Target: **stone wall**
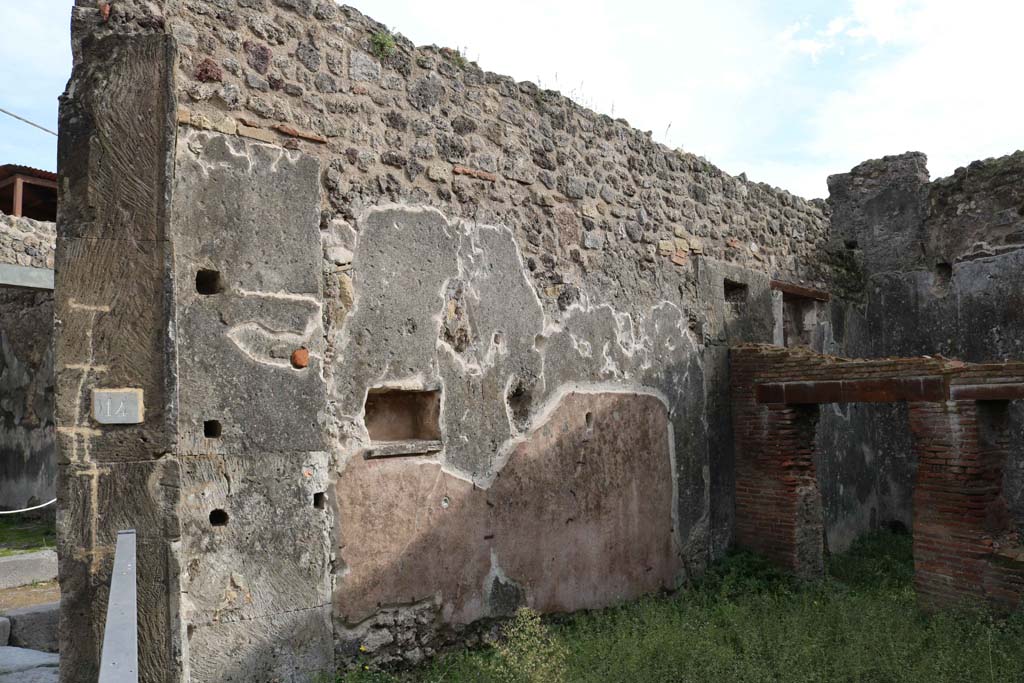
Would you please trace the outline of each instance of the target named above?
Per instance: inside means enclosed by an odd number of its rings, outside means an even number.
[[[56,224],[23,217],[15,217],[0,213],[0,263],[50,269],[54,268],[54,254],[56,238]]]
[[[417,662],[525,604],[546,612],[596,608],[676,585],[698,574],[733,542],[735,474],[728,377],[730,344],[779,341],[794,334],[831,351],[868,338],[874,283],[892,249],[875,248],[858,224],[900,216],[900,250],[914,244],[918,205],[896,214],[850,205],[838,188],[831,207],[726,174],[700,158],[655,144],[648,135],[535,86],[483,71],[450,49],[418,48],[352,9],[324,0],[124,0],[112,4],[78,0],[72,18],[75,69],[61,108],[57,374],[61,497],[62,677],[69,682],[94,676],[116,530],[135,527],[140,545],[140,664],[145,681],[304,680],[363,658],[390,664]],[[817,423],[821,470],[840,495],[824,500],[823,525],[839,538],[868,527],[863,495],[877,491],[878,469],[845,462],[843,425]],[[94,391],[140,389],[136,422],[110,425],[93,416]],[[835,291],[807,304],[778,281]],[[910,180],[878,186],[908,202],[921,190]],[[904,513],[901,489],[885,497],[884,519]],[[851,226],[829,233],[830,210]]]
[[[1024,358],[1024,270],[1024,151],[1006,157],[975,162],[948,177],[929,182],[925,156],[917,152],[863,163],[848,173],[829,178],[832,231],[829,248],[833,264],[846,263],[846,268],[836,268],[833,291],[839,295],[831,309],[832,352],[855,357],[940,355],[975,362]],[[819,438],[834,445],[822,457],[827,519],[831,517],[836,550],[874,524],[892,520],[909,526],[915,467],[906,421],[906,408],[899,406],[848,406],[822,410]],[[1005,492],[1016,519],[1024,526],[1024,412],[1016,401],[1009,406],[1012,454],[1005,472]]]
[[[56,474],[54,447],[53,370],[53,293],[49,291],[0,286],[0,509],[17,509],[45,502],[53,498]],[[55,239],[55,224],[0,214],[0,264],[52,268]]]
[[[732,534],[731,448],[726,377],[729,342],[770,340],[775,326],[770,278],[823,283],[828,273],[816,255],[828,225],[824,206],[722,172],[694,155],[661,147],[625,123],[584,110],[560,95],[481,70],[451,50],[415,47],[359,13],[330,2],[79,2],[73,13],[74,75],[62,104],[59,278],[58,418],[61,429],[61,546],[65,680],[95,672],[99,643],[80,632],[98,633],[116,529],[135,527],[149,559],[140,569],[142,670],[150,680],[217,681],[304,677],[370,657],[384,663],[415,662],[525,604],[546,612],[595,608],[679,585],[727,548]],[[145,406],[138,424],[100,425],[90,413],[94,390],[142,388]]]

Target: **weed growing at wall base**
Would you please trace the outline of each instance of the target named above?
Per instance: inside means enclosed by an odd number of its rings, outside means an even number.
[[[448,655],[421,669],[400,674],[371,671],[355,672],[339,679],[340,683],[469,682],[682,682],[892,682],[939,683],[1024,681],[1024,614],[1003,621],[981,614],[942,614],[927,616],[918,611],[912,585],[911,537],[883,531],[858,541],[848,554],[832,557],[825,581],[805,583],[780,574],[757,557],[739,552],[718,563],[698,585],[667,598],[650,598],[612,609],[575,615],[557,623],[544,623],[528,612],[520,612],[506,629],[506,640],[485,649]]]

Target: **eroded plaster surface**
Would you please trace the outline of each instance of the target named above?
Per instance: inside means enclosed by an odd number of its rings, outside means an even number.
[[[675,540],[671,454],[667,406],[651,394],[595,392],[583,389],[562,394],[514,448],[488,488],[445,473],[438,462],[425,459],[352,460],[338,480],[339,558],[343,566],[335,598],[339,622],[353,626],[375,614],[377,607],[435,600],[442,620],[462,625],[484,617],[504,616],[521,604],[545,612],[565,612],[614,604],[647,592],[673,588],[681,565]],[[520,596],[510,603],[496,583]]]

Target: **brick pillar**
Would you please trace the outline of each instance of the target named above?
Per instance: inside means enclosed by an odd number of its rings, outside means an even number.
[[[785,568],[805,577],[820,576],[823,570],[823,512],[813,459],[816,424],[819,412],[817,405],[758,404],[754,396],[752,379],[757,356],[734,357],[732,370],[733,390],[733,409],[736,456],[736,544],[765,556]]]
[[[914,496],[914,530],[915,586],[922,604],[930,608],[978,605],[985,602],[998,611],[1011,611],[1019,606],[1024,588],[1024,561],[1002,493],[1003,472],[1008,452],[1007,402],[950,401],[943,403],[911,403],[909,412],[918,463],[918,476]]]

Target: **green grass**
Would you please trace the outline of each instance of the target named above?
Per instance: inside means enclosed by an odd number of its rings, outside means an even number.
[[[0,557],[40,550],[54,547],[56,539],[55,527],[52,518],[34,519],[27,519],[20,515],[0,515]]]
[[[861,539],[847,554],[831,558],[825,580],[806,583],[784,576],[750,554],[735,553],[719,563],[696,585],[669,597],[645,599],[616,608],[578,615],[546,625],[525,612],[514,619],[511,637],[496,646],[450,654],[420,669],[398,675],[366,670],[340,677],[340,683],[389,683],[411,681],[446,683],[499,681],[546,682],[718,682],[897,683],[982,682],[1024,682],[1024,614],[1002,621],[982,614],[942,614],[927,616],[918,611],[912,586],[911,538],[884,532]]]

